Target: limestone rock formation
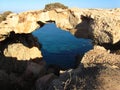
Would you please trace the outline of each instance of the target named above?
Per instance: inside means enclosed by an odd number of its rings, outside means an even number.
[[[94,17],[92,22],[90,22],[91,29],[93,30],[93,36],[95,40],[95,42],[100,44],[103,43],[117,43],[120,39],[119,35],[117,34],[120,33],[120,23],[119,25],[120,21],[120,19],[119,12],[120,14],[120,9],[116,9],[112,10],[109,10],[98,12],[98,15],[97,12],[94,14],[93,13]]]
[[[120,32],[120,28],[119,28],[120,26],[119,21],[120,23],[120,19],[119,12],[120,14],[120,10],[119,8],[117,9],[89,9],[77,10],[77,12],[80,12],[77,14],[81,16],[79,16],[81,20],[82,21],[78,24],[77,24],[75,29],[74,29],[70,31],[76,35],[74,36],[86,38],[90,38],[94,40],[94,42],[98,44],[107,43],[117,43],[120,39],[119,35],[117,34]],[[73,11],[75,11],[74,9]],[[79,13],[81,12],[81,14]]]
[[[45,76],[49,76],[50,75],[48,74],[53,72],[52,76],[46,80],[45,81],[45,85],[50,78],[50,82],[52,81],[51,77],[56,75],[53,74],[57,72],[54,72],[49,70],[49,67],[46,67],[46,62],[43,60],[42,55],[40,49],[41,49],[41,45],[38,43],[37,39],[33,37],[31,33],[26,33],[28,34],[23,33],[19,34],[14,34],[16,33],[12,31],[10,34],[6,36],[5,40],[1,41],[0,42],[0,81],[1,79],[0,85],[0,89],[2,90],[6,90],[10,89],[12,90],[16,90],[17,87],[17,90],[36,90],[37,87],[35,85],[36,80],[43,77],[43,80]],[[42,86],[43,84],[44,83],[41,83],[37,86]],[[49,71],[49,72],[47,71],[48,69]]]
[[[89,64],[87,65],[92,64],[96,64],[94,65],[101,64],[106,64],[111,65],[117,67],[119,67],[120,63],[120,55],[118,55],[110,53],[110,51],[105,49],[104,47],[96,46],[93,47],[95,48],[91,50],[86,53],[83,57],[81,61],[81,63],[85,64],[83,65],[87,64],[85,65]]]
[[[49,87],[49,84],[56,76],[54,74],[59,75],[59,69],[55,69],[54,66],[47,66],[45,61],[43,60],[40,48],[42,47],[40,43],[38,43],[37,39],[30,33],[16,33],[13,31],[6,35],[4,40],[0,41],[0,82],[0,89],[3,90],[9,90],[7,89],[16,90],[35,90],[41,88],[46,88],[45,86],[47,83]],[[47,79],[44,78],[48,77],[47,78]],[[38,81],[38,83],[35,82]],[[40,83],[43,82],[45,83]],[[52,74],[50,74],[51,72]],[[49,83],[48,82],[49,80]]]
[[[38,58],[42,58],[42,55],[40,50],[41,46],[37,41],[37,39],[36,39],[31,35],[33,34],[16,34],[13,32],[11,32],[9,36],[3,41],[0,42],[0,48],[1,46],[0,50],[1,48],[1,53],[7,57],[10,57],[17,58],[17,60],[28,60]]]
[[[13,13],[7,16],[6,20],[1,22],[0,25],[0,39],[3,39],[5,35],[9,33],[11,31],[15,31],[15,33],[29,33],[33,31],[42,26],[38,23],[36,22],[42,21],[40,22],[46,23],[52,21],[56,23],[57,27],[61,28],[64,30],[71,31],[69,32],[73,33],[76,37],[89,38],[93,39],[95,43],[100,43],[98,44],[105,43],[115,43],[119,41],[120,39],[119,32],[120,34],[120,23],[119,25],[120,20],[120,16],[119,15],[120,11],[119,7],[118,9],[80,9],[76,8],[66,9],[57,8],[52,10],[46,11],[45,10],[31,11],[24,12],[17,14]]]
[[[15,43],[17,44],[8,45],[8,46],[4,51],[4,55],[7,57],[15,57],[19,60],[28,60],[37,58],[41,58],[42,57],[41,52],[37,47],[33,47],[31,48],[25,47],[23,44],[19,43]]]
[[[29,90],[33,88],[35,88],[35,83],[37,89],[44,88],[46,88],[45,85],[47,84],[47,89],[50,90],[58,89],[62,90],[71,89],[77,89],[84,90],[89,89],[94,90],[92,89],[101,90],[119,90],[120,86],[120,68],[120,56],[115,54],[110,53],[110,51],[105,49],[105,48],[97,46],[95,46],[93,50],[88,51],[83,57],[81,63],[85,66],[79,65],[81,66],[76,69],[71,70],[64,72],[66,73],[61,74],[59,78],[52,81],[54,74],[48,74],[50,73],[54,73],[59,76],[59,68],[54,66],[48,66],[48,68],[46,68],[46,64],[45,63],[42,59],[41,51],[40,50],[41,46],[37,41],[32,35],[31,32],[35,30],[40,27],[44,26],[44,24],[50,22],[55,22],[56,26],[63,29],[69,31],[77,37],[80,38],[89,38],[93,40],[95,44],[104,44],[109,43],[110,45],[114,44],[115,48],[120,46],[119,42],[120,40],[120,17],[119,12],[120,14],[120,9],[76,9],[64,9],[58,8],[51,10],[47,11],[43,10],[33,11],[29,11],[17,14],[13,13],[7,16],[6,20],[1,22],[0,25],[0,77],[3,83],[1,85],[5,88],[6,88],[3,84],[7,85],[8,84],[11,86],[9,87],[16,86],[12,88],[19,88],[21,90],[26,89],[24,90]],[[110,48],[114,48],[111,45]],[[44,79],[44,83],[40,83],[43,81]],[[49,84],[46,82],[49,81]],[[80,57],[75,57],[78,58]]]

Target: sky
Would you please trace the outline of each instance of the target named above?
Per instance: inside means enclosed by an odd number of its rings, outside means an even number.
[[[57,2],[61,3],[71,8],[73,7],[84,8],[120,8],[120,0],[1,0],[0,3],[0,11],[7,11],[9,10],[15,12],[20,12],[30,10],[39,10],[44,8],[46,4]]]

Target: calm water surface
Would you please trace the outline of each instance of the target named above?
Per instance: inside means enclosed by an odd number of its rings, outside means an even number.
[[[32,33],[35,37],[37,37],[39,41],[42,45],[42,54],[48,65],[49,64],[53,64],[58,65],[63,68],[71,68],[75,66],[75,56],[79,54],[81,55],[88,51],[88,50],[92,49],[93,46],[92,45],[91,40],[87,39],[82,39],[82,38],[80,39],[76,38],[70,33],[66,31],[62,30],[58,28],[57,28],[55,24],[51,23],[52,24],[47,24],[43,27],[37,30]]]

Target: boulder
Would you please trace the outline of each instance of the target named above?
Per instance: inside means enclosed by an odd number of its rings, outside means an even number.
[[[85,65],[89,64],[87,65],[92,64],[96,64],[94,65],[101,64],[106,64],[113,65],[114,67],[114,65],[118,67],[119,67],[120,63],[120,55],[118,55],[110,53],[110,51],[105,49],[104,47],[98,46],[94,46],[94,48],[86,53],[83,57],[81,61],[81,63],[85,64],[83,65],[87,64]]]

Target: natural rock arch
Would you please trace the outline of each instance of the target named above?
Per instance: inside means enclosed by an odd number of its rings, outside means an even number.
[[[2,36],[8,34],[9,32],[14,30],[16,34],[17,33],[30,33],[38,28],[43,26],[45,22],[46,23],[51,22],[55,22],[56,26],[61,29],[69,31],[76,36],[80,38],[90,38],[94,40],[95,42],[100,43],[113,43],[111,44],[118,42],[120,39],[120,34],[119,36],[120,30],[120,15],[119,17],[120,10],[118,9],[110,9],[112,10],[106,9],[105,10],[99,9],[65,9],[57,8],[52,10],[46,11],[42,10],[34,11],[30,11],[24,12],[17,14],[13,13],[9,15],[8,16],[4,22],[3,20],[0,24],[0,38],[4,37]],[[110,34],[109,35],[107,34],[106,33],[106,32]],[[84,16],[84,20],[83,18]],[[103,37],[105,38],[102,38]]]

